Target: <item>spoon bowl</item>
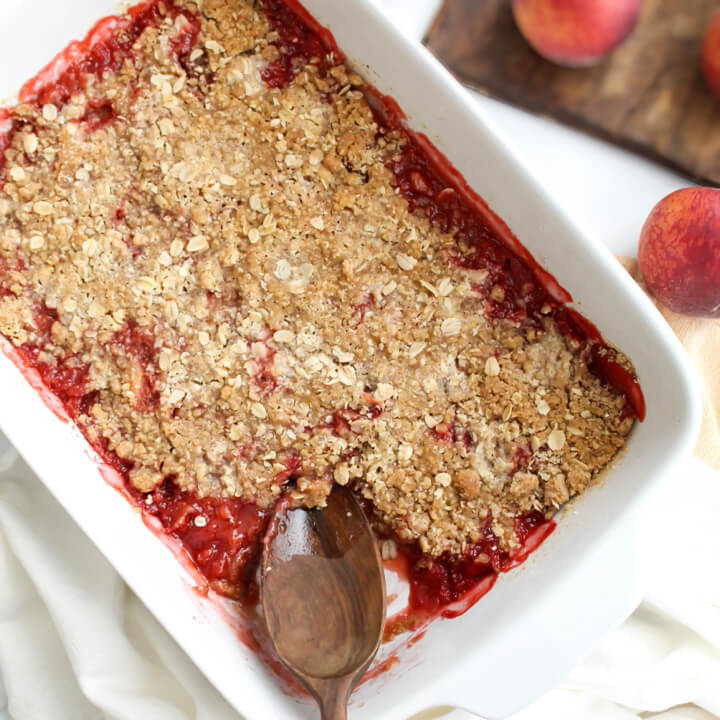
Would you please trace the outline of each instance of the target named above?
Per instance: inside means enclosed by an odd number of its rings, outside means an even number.
[[[261,568],[261,601],[269,635],[280,660],[314,696],[320,705],[324,720],[341,720],[346,717],[348,696],[374,658],[381,641],[385,618],[385,589],[382,565],[374,535],[363,510],[350,490],[337,486],[330,495],[325,509],[278,509],[266,535]]]

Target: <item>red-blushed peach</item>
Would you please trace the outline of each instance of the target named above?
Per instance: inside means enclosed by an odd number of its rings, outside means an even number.
[[[574,67],[594,64],[606,56],[624,40],[635,26],[643,0],[513,0],[512,7],[517,26],[530,45],[543,57],[555,63]]]
[[[720,97],[720,9],[713,14],[706,31],[701,51],[701,67],[704,78],[708,86],[715,96]]]
[[[663,305],[676,312],[695,316],[720,317],[720,190],[706,187],[692,187],[676,191],[665,197],[653,208],[642,229],[639,242],[638,255],[639,266],[648,289]]]

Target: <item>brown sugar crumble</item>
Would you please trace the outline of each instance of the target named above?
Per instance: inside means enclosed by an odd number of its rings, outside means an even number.
[[[457,239],[409,208],[389,166],[402,154],[408,135],[379,123],[366,99],[364,80],[340,63],[327,68],[305,62],[287,87],[269,87],[261,72],[279,56],[278,35],[257,3],[249,0],[178,1],[156,26],[143,29],[117,71],[98,75],[62,103],[18,105],[0,181],[0,332],[35,362],[44,364],[49,387],[75,388],[70,413],[89,438],[126,462],[132,485],[149,494],[168,478],[201,496],[240,497],[268,510],[286,492],[300,505],[322,505],[334,484],[351,485],[371,506],[377,521],[427,554],[458,553],[478,539],[488,519],[503,548],[515,548],[514,518],[535,509],[548,516],[591,483],[625,444],[634,420],[625,410],[625,398],[593,375],[573,336],[559,331],[549,315],[540,325],[488,315],[482,292],[488,272],[451,262]],[[192,17],[200,21],[193,47],[178,53],[178,40]],[[498,282],[486,291],[498,302],[505,291]],[[632,373],[630,362],[618,352],[615,361]]]

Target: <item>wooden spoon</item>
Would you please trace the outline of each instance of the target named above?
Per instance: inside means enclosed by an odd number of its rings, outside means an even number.
[[[279,658],[317,700],[324,720],[346,720],[349,695],[375,656],[381,640],[385,617],[385,587],[382,566],[374,536],[362,508],[348,489],[336,485],[323,509],[279,509],[266,535],[261,568],[261,601],[268,631]]]

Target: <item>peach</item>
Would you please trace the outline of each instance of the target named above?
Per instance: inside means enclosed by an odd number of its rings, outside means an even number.
[[[720,97],[720,9],[713,14],[706,32],[701,51],[701,67],[704,78],[708,86],[715,96]]]
[[[641,231],[638,252],[639,266],[648,289],[660,302],[675,312],[698,316],[720,317],[720,190],[707,187],[692,187],[676,191],[665,197],[653,208]]]
[[[542,56],[555,63],[574,67],[594,64],[606,56],[624,40],[635,26],[643,0],[513,0],[512,7],[517,26],[530,45]]]

